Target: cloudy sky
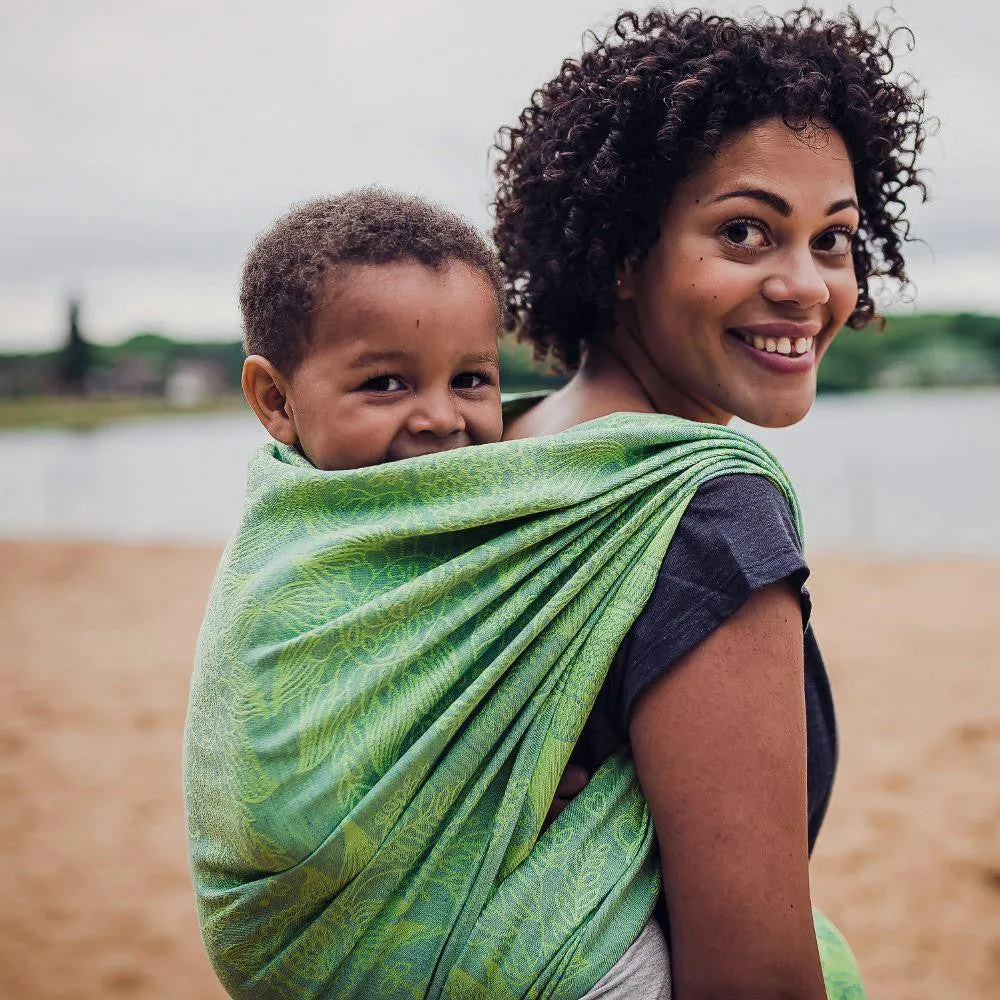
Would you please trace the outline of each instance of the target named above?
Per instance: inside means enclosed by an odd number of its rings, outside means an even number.
[[[307,0],[280,5],[270,0],[0,0],[0,351],[50,346],[61,340],[66,296],[83,296],[85,329],[95,340],[113,341],[142,328],[190,338],[237,335],[234,283],[253,235],[294,201],[373,181],[439,198],[486,228],[491,182],[487,156],[497,126],[514,120],[535,86],[550,77],[564,56],[578,53],[584,29],[608,24],[618,7],[596,0]],[[910,251],[919,309],[975,309],[1000,313],[1000,201],[995,194],[1000,162],[1000,62],[995,51],[1000,15],[989,0],[896,0],[896,12],[916,33],[917,49],[901,63],[929,90],[929,109],[943,121],[925,156],[934,199],[913,214],[917,232],[928,243]],[[712,3],[711,8],[733,13],[745,4]],[[856,8],[868,13],[881,5],[863,0]]]

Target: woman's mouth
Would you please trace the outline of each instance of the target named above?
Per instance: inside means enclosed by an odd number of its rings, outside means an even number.
[[[732,330],[732,332],[756,351],[793,357],[803,356],[810,353],[813,349],[815,341],[815,336],[792,338],[785,336],[776,337],[750,333],[739,330]]]
[[[730,328],[726,331],[746,354],[757,363],[770,371],[788,375],[805,373],[813,369],[816,361],[816,335],[796,336],[794,330],[762,330]]]

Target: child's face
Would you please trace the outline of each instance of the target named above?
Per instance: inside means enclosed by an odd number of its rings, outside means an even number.
[[[288,380],[286,403],[299,447],[314,466],[325,470],[357,468],[472,445],[498,441],[502,433],[498,353],[499,316],[495,297],[487,277],[469,265],[451,260],[435,270],[416,262],[353,266],[328,283],[307,352]]]

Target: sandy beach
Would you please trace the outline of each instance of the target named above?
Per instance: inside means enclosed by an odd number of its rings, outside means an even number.
[[[199,943],[187,870],[180,790],[181,731],[195,638],[217,557],[217,549],[2,542],[0,679],[8,701],[0,717],[0,824],[7,861],[0,873],[0,992],[7,1000],[122,997],[203,1000],[223,998]],[[969,562],[875,562],[830,557],[813,559],[815,623],[833,681],[841,727],[842,755],[837,787],[813,863],[814,899],[845,931],[858,956],[872,1000],[986,999],[1000,997],[1000,564]]]

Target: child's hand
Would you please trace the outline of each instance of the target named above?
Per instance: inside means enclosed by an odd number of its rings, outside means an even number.
[[[543,829],[547,828],[576,795],[584,789],[589,780],[589,775],[583,767],[570,763],[565,769],[557,787],[555,797],[546,816]]]

